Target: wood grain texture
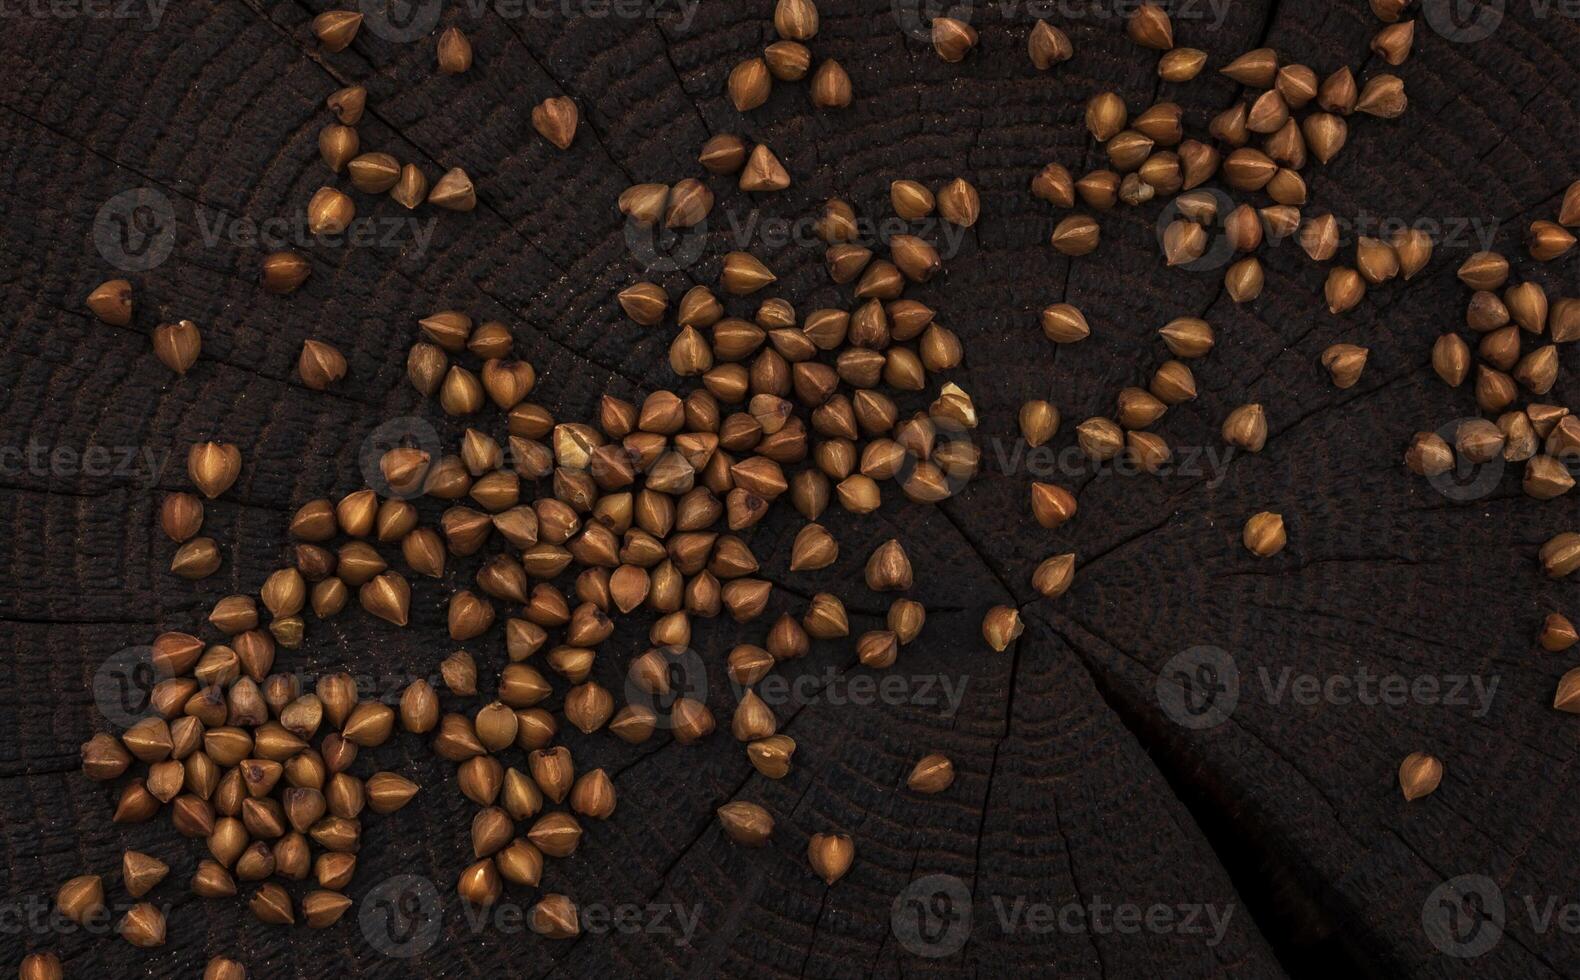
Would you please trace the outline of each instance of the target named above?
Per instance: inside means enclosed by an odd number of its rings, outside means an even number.
[[[1068,261],[1046,244],[1058,215],[1028,194],[1030,175],[1053,159],[1079,172],[1099,163],[1079,124],[1086,96],[1113,87],[1136,109],[1160,97],[1179,101],[1196,130],[1241,92],[1211,71],[1188,85],[1163,84],[1114,19],[1068,4],[1075,59],[1039,77],[1024,57],[1027,7],[978,3],[979,52],[952,66],[906,35],[890,4],[826,0],[814,51],[848,67],[857,101],[843,113],[813,111],[802,85],[777,85],[768,105],[742,118],[722,94],[729,67],[773,38],[766,3],[705,3],[688,18],[518,17],[481,4],[448,4],[441,21],[467,31],[477,63],[459,78],[435,73],[432,38],[395,44],[366,29],[344,53],[322,54],[306,26],[322,1],[171,4],[159,20],[19,17],[3,21],[0,192],[0,446],[111,451],[107,467],[9,456],[0,481],[0,652],[0,866],[9,917],[0,933],[0,970],[36,949],[58,949],[70,976],[196,976],[212,954],[240,958],[256,976],[1279,976],[1326,975],[1527,977],[1572,973],[1580,938],[1532,920],[1525,902],[1580,901],[1571,792],[1576,730],[1547,706],[1568,658],[1540,653],[1531,639],[1545,612],[1575,608],[1575,586],[1541,578],[1535,549],[1575,521],[1574,503],[1523,498],[1513,466],[1487,494],[1456,502],[1406,474],[1398,461],[1411,434],[1474,412],[1470,397],[1432,378],[1426,349],[1469,299],[1452,274],[1480,229],[1553,295],[1577,292],[1574,260],[1536,266],[1518,246],[1526,223],[1555,213],[1580,144],[1580,26],[1551,9],[1510,1],[1499,29],[1479,43],[1453,43],[1423,26],[1405,67],[1412,109],[1395,123],[1355,116],[1343,155],[1307,172],[1317,212],[1437,224],[1449,236],[1425,274],[1379,289],[1343,319],[1322,310],[1323,270],[1290,243],[1264,250],[1265,296],[1235,307],[1216,274],[1163,269],[1156,245],[1157,205],[1106,213],[1097,255]],[[360,446],[385,417],[420,417],[450,442],[462,428],[419,400],[403,377],[417,318],[442,307],[507,321],[541,377],[535,399],[564,419],[591,418],[600,396],[671,387],[667,331],[635,327],[613,296],[642,273],[613,203],[628,182],[697,176],[696,148],[718,132],[742,132],[776,150],[796,181],[787,193],[753,198],[721,179],[701,261],[654,277],[672,293],[717,279],[720,256],[752,218],[806,218],[832,194],[882,216],[891,179],[972,179],[985,214],[932,283],[911,290],[966,341],[967,362],[953,374],[982,411],[985,473],[938,509],[891,501],[864,519],[830,511],[842,559],[813,574],[786,571],[798,517],[777,512],[749,538],[778,590],[763,622],[699,624],[695,645],[714,671],[708,701],[728,719],[723,653],[824,588],[845,597],[856,633],[876,624],[891,597],[866,591],[859,569],[874,546],[897,535],[911,552],[929,624],[892,672],[901,692],[863,705],[849,643],[825,643],[781,672],[808,685],[775,710],[801,748],[785,781],[758,776],[725,731],[697,748],[567,735],[579,768],[607,767],[621,803],[543,883],[586,904],[658,906],[696,918],[686,942],[654,927],[549,943],[515,928],[473,929],[453,892],[474,807],[455,792],[453,770],[410,735],[363,756],[358,769],[398,768],[425,788],[405,811],[368,821],[348,917],[325,932],[261,926],[235,900],[203,902],[183,894],[200,850],[159,822],[124,829],[108,823],[114,794],[77,772],[77,745],[106,724],[92,692],[106,658],[165,629],[197,630],[215,598],[255,589],[284,556],[288,515],[304,501],[361,487]],[[1042,465],[1015,453],[1014,412],[1025,398],[1050,397],[1066,417],[1054,449],[1165,359],[1156,328],[1186,313],[1213,321],[1220,344],[1194,368],[1202,393],[1156,426],[1178,451],[1223,449],[1217,427],[1234,405],[1264,402],[1273,432],[1266,450],[1157,479]],[[464,216],[355,197],[395,238],[387,245],[308,248],[314,275],[294,297],[257,288],[258,247],[226,229],[299,213],[328,175],[315,150],[327,93],[353,81],[369,86],[361,143],[438,173],[461,165],[479,187],[479,208]],[[1222,20],[1177,18],[1176,40],[1224,57],[1265,43],[1318,70],[1382,71],[1366,46],[1377,24],[1363,2],[1233,4]],[[433,670],[448,649],[442,601],[477,565],[454,561],[443,584],[418,582],[405,631],[353,611],[320,625],[281,664],[308,674],[345,667],[382,690]],[[69,875],[112,871],[128,846],[169,861],[170,943],[153,953],[26,918]],[[93,243],[101,205],[139,187],[169,202],[176,222],[168,260],[136,274],[136,323],[120,330],[87,316],[81,299],[114,271]],[[185,487],[185,447],[207,437],[244,447],[243,476],[206,514],[225,565],[196,586],[173,578],[155,521],[160,493]],[[1322,679],[1375,675],[1497,681],[1491,705],[1298,703],[1263,682],[1288,670]],[[1508,906],[1501,942],[1474,960],[1444,955],[1421,926],[1437,886],[1466,873],[1491,878]],[[1002,928],[998,911],[1019,901],[1059,909],[1093,904],[1232,909],[1221,941],[1178,929]],[[1175,655],[1204,645],[1228,652],[1241,683],[1227,722],[1201,731],[1176,724],[1157,697]],[[415,959],[385,956],[358,918],[366,899],[396,875],[426,877],[441,897],[439,936]],[[899,936],[894,901],[934,875],[966,889],[969,935],[931,959]],[[805,243],[753,244],[801,311],[848,302]],[[747,852],[723,839],[711,814],[730,798],[762,802],[779,820],[771,846]],[[152,357],[147,332],[175,317],[202,325],[203,357],[178,380]],[[571,150],[558,153],[530,129],[529,107],[551,94],[574,97],[584,117]],[[348,379],[324,394],[303,388],[293,366],[304,338],[333,342],[350,361]],[[829,829],[857,839],[854,870],[830,889],[806,870],[807,837]],[[1078,490],[1081,516],[1055,533],[1035,527],[1024,503],[1034,477]],[[1035,327],[1038,309],[1061,298],[1087,311],[1093,338],[1056,352]],[[1445,759],[1443,788],[1408,806],[1394,784],[1398,760],[1421,748]],[[1285,514],[1290,548],[1259,562],[1238,545],[1243,519],[1261,509]],[[1033,601],[1030,572],[1050,552],[1079,554],[1077,585],[1058,602]],[[932,750],[952,756],[960,777],[945,795],[923,799],[903,788],[911,764]],[[1028,630],[1005,655],[986,652],[977,631],[983,611],[1024,603]],[[1372,348],[1360,385],[1336,391],[1316,358],[1339,340]],[[648,624],[635,617],[604,648],[595,676],[615,692]],[[485,666],[503,662],[497,629],[471,647]],[[1550,400],[1573,405],[1577,386],[1565,376]]]

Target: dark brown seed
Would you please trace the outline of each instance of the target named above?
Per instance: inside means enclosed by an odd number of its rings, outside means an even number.
[[[350,898],[336,891],[320,889],[308,892],[302,899],[302,911],[305,923],[311,928],[327,928],[339,920],[352,903]]]
[[[454,75],[466,72],[472,66],[473,56],[471,43],[458,28],[452,26],[445,29],[439,37],[436,48],[437,66],[442,73]]]
[[[1370,285],[1378,285],[1393,279],[1399,273],[1399,263],[1398,258],[1391,245],[1376,238],[1363,236],[1358,239],[1356,250],[1356,263],[1357,269]]]
[[[616,797],[613,784],[605,771],[600,768],[583,774],[576,780],[569,797],[569,804],[575,812],[594,819],[607,819],[616,809]]]
[[[1540,645],[1549,652],[1561,652],[1574,646],[1580,638],[1573,623],[1566,617],[1557,613],[1549,613],[1544,621],[1539,638]]]
[[[1085,108],[1085,124],[1091,136],[1099,142],[1107,142],[1124,130],[1128,117],[1128,110],[1122,98],[1115,92],[1104,92],[1093,96],[1088,101]]]
[[[1120,427],[1111,420],[1100,417],[1092,417],[1081,423],[1076,428],[1077,442],[1083,454],[1095,462],[1102,462],[1116,458],[1124,448],[1124,434]]]
[[[980,214],[980,200],[976,189],[968,182],[962,178],[957,178],[945,184],[938,192],[937,197],[938,212],[946,221],[961,227],[972,227],[976,222]]]
[[[387,153],[363,153],[346,165],[346,172],[351,178],[351,185],[366,194],[381,194],[392,189],[401,180],[401,163]]]
[[[433,185],[427,197],[428,203],[444,209],[460,212],[469,212],[476,207],[476,197],[473,183],[464,170],[460,168],[453,168],[448,171]]]
[[[811,60],[811,52],[806,46],[794,41],[782,40],[769,45],[764,49],[763,58],[773,79],[784,81],[798,81],[804,78],[810,70]]]
[[[1335,344],[1324,350],[1321,356],[1321,362],[1329,372],[1335,386],[1341,389],[1346,389],[1355,385],[1358,381],[1366,363],[1368,352],[1366,348],[1348,344]]]
[[[398,160],[390,154],[378,152],[371,152],[362,154],[351,159],[347,165],[348,176],[355,188],[365,193],[378,194],[390,191],[401,179],[402,167]]]
[[[208,961],[203,974],[203,980],[246,980],[246,969],[239,961],[223,957],[217,956]]]
[[[682,744],[687,745],[696,743],[715,731],[716,723],[710,710],[702,703],[690,698],[679,698],[671,708],[671,727],[675,739]]]
[[[746,112],[759,107],[767,101],[772,89],[772,76],[765,60],[759,57],[740,62],[731,72],[727,81],[727,91],[731,101],[737,111]]]
[[[572,899],[560,894],[545,894],[530,910],[528,924],[534,932],[549,939],[570,939],[580,934],[581,928],[578,909]]]
[[[1565,194],[1559,211],[1558,220],[1559,224],[1569,227],[1580,225],[1580,179],[1570,185]]]
[[[1357,98],[1357,88],[1353,74],[1348,67],[1341,67],[1323,81],[1318,93],[1318,104],[1326,111],[1346,116],[1354,111]]]
[[[553,857],[567,857],[574,853],[578,846],[582,835],[582,828],[570,814],[559,811],[541,816],[526,834],[527,839],[546,855]]]
[[[200,537],[189,540],[178,548],[171,561],[170,568],[173,574],[186,579],[195,581],[211,575],[218,570],[222,560],[217,544],[212,538]]]
[[[1414,39],[1414,21],[1404,21],[1387,25],[1373,36],[1370,45],[1371,50],[1380,56],[1388,65],[1396,67],[1403,64],[1410,54]]]
[[[310,275],[310,267],[306,259],[297,253],[286,251],[278,251],[265,257],[261,266],[263,288],[267,291],[278,294],[288,294],[294,292]]]
[[[326,105],[333,112],[340,123],[349,126],[354,126],[361,120],[366,104],[366,88],[360,85],[354,85],[337,90],[326,99]]]
[[[1436,758],[1426,753],[1415,752],[1405,757],[1400,766],[1398,776],[1402,793],[1407,801],[1413,801],[1430,794],[1437,789],[1441,782],[1443,771],[1442,763]]]
[[[495,864],[491,858],[484,858],[467,867],[462,873],[457,885],[457,891],[461,898],[472,905],[481,908],[492,906],[501,898],[503,886]]]
[[[531,119],[534,129],[544,138],[560,150],[568,150],[574,139],[579,120],[579,111],[573,100],[562,95],[545,99],[534,107],[531,113]]]
[[[1567,672],[1561,677],[1554,697],[1553,708],[1570,713],[1580,713],[1580,667]]]
[[[718,808],[716,813],[725,832],[735,843],[751,847],[760,847],[765,845],[772,835],[774,824],[772,816],[762,806],[744,801],[733,801]]]
[[[989,610],[982,623],[982,634],[984,639],[995,652],[1002,652],[1023,633],[1024,627],[1018,612],[1013,606],[996,606]]]
[[[1523,479],[1523,490],[1527,495],[1539,500],[1548,500],[1564,495],[1575,486],[1575,481],[1565,464],[1550,456],[1536,455],[1528,461]]]
[[[1408,106],[1408,102],[1403,81],[1396,76],[1385,74],[1380,74],[1369,79],[1362,88],[1355,104],[1355,110],[1367,114],[1386,119],[1394,119],[1402,115]]]
[[[68,880],[58,888],[55,901],[57,909],[67,918],[79,924],[86,924],[100,916],[105,908],[102,879],[97,875],[82,875]]]
[[[1440,475],[1453,468],[1454,464],[1453,450],[1444,439],[1434,433],[1422,432],[1416,434],[1406,451],[1405,458],[1406,467],[1418,475],[1430,477]]]
[[[1330,313],[1336,315],[1349,311],[1359,304],[1365,295],[1366,289],[1365,279],[1355,270],[1347,267],[1336,267],[1330,270],[1324,289],[1324,293]]]
[[[165,916],[152,903],[138,903],[130,908],[118,924],[117,929],[122,938],[132,945],[142,948],[155,948],[163,945],[166,938],[166,925]]]
[[[1485,463],[1499,456],[1503,451],[1506,441],[1502,432],[1493,422],[1483,419],[1471,419],[1459,425],[1455,433],[1455,448],[1460,455],[1473,463]]]
[[[1559,578],[1567,576],[1580,567],[1580,534],[1565,532],[1555,536],[1545,543],[1540,550],[1539,557],[1545,573],[1551,578]]]
[[[140,898],[153,888],[168,875],[169,866],[158,859],[142,853],[129,850],[123,853],[122,870],[123,886],[132,897]]]
[[[765,145],[759,144],[751,152],[738,180],[738,185],[742,190],[764,192],[774,192],[783,190],[789,187],[791,182],[789,174],[776,156]]]
[[[19,970],[19,980],[62,980],[64,975],[62,963],[57,955],[51,951],[44,951],[30,954],[23,958]]]
[[[720,134],[709,139],[703,146],[699,154],[699,163],[712,174],[721,175],[736,173],[744,166],[748,151],[746,144],[740,137],[733,134]]]
[[[167,495],[162,503],[160,518],[161,528],[171,540],[180,543],[191,539],[201,528],[204,517],[204,505],[198,497],[190,493],[178,492]]]
[[[1073,215],[1062,220],[1055,228],[1051,237],[1051,242],[1055,249],[1065,255],[1075,257],[1086,255],[1096,250],[1100,240],[1100,228],[1095,220],[1085,215]]]
[[[408,163],[402,166],[398,182],[389,191],[391,198],[409,210],[415,209],[427,198],[429,184],[426,176],[416,164]]]
[[[1050,402],[1040,400],[1026,402],[1021,408],[1019,414],[1019,424],[1022,435],[1030,446],[1035,447],[1042,445],[1052,438],[1057,431],[1060,419],[1058,411]]]
[[[1066,61],[1073,56],[1073,47],[1065,32],[1045,21],[1039,20],[1033,27],[1028,38],[1028,52],[1033,65],[1040,71],[1045,71],[1054,65]]]
[[[1272,48],[1261,48],[1242,54],[1221,70],[1223,74],[1240,83],[1255,88],[1270,88],[1275,80],[1278,64],[1278,55]]]
[[[126,326],[130,324],[133,310],[132,286],[126,279],[117,279],[104,282],[93,290],[87,298],[86,304],[92,313],[103,322],[118,326]]]
[[[1287,542],[1286,532],[1281,515],[1269,512],[1263,512],[1252,516],[1245,524],[1242,536],[1245,547],[1254,555],[1265,558],[1276,554],[1284,548]]]
[[[966,22],[951,17],[936,17],[932,19],[931,29],[932,43],[939,57],[945,62],[954,63],[960,62],[978,42],[978,32]]]
[[[1160,78],[1164,81],[1174,83],[1181,83],[1189,81],[1197,77],[1205,66],[1207,59],[1207,52],[1194,48],[1172,48],[1160,58],[1157,71]]]
[[[954,780],[955,774],[952,762],[944,755],[935,753],[925,756],[916,763],[907,779],[907,786],[914,791],[926,794],[935,794],[948,788]]]
[[[724,258],[720,281],[721,286],[725,292],[737,296],[748,295],[775,281],[777,277],[761,262],[747,252],[729,252]]]
[[[1056,163],[1051,163],[1046,166],[1034,177],[1031,188],[1033,195],[1058,207],[1067,208],[1074,206],[1075,194],[1075,185],[1070,173],[1066,168]]]
[[[1576,245],[1576,236],[1561,225],[1550,221],[1536,221],[1529,226],[1526,239],[1528,250],[1533,257],[1540,261],[1550,261],[1560,257],[1569,252]]]
[[[783,38],[798,41],[808,41],[816,35],[819,25],[819,14],[814,0],[777,0],[773,17],[773,21],[776,32]]]
[[[177,322],[162,324],[155,328],[153,336],[153,346],[156,356],[165,366],[179,375],[184,375],[197,360],[201,347],[201,338],[198,327],[191,320],[182,320]]]
[[[853,862],[855,850],[853,841],[847,835],[836,833],[816,833],[810,837],[808,849],[808,859],[813,871],[829,885],[833,884],[847,873]]]
[[[298,370],[304,384],[309,388],[322,391],[345,376],[348,365],[343,355],[331,345],[315,340],[306,340],[298,360]]]
[[[1076,556],[1073,552],[1052,556],[1043,561],[1034,572],[1032,583],[1039,593],[1048,598],[1056,598],[1068,590],[1073,582],[1075,570]]]
[[[326,51],[334,53],[344,50],[354,39],[361,25],[363,18],[362,14],[350,11],[332,10],[317,15],[310,24],[311,29]]]

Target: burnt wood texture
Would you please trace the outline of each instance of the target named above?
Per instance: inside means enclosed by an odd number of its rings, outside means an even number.
[[[1390,70],[1367,49],[1378,22],[1364,2],[1174,4],[1176,42],[1210,52],[1209,69],[1189,84],[1159,83],[1155,55],[1126,40],[1113,4],[1056,6],[1075,58],[1038,74],[1024,52],[1035,4],[975,3],[981,46],[961,64],[944,64],[914,32],[927,3],[825,0],[813,56],[839,58],[854,82],[848,110],[814,110],[804,84],[777,84],[766,106],[742,116],[722,92],[729,68],[773,39],[769,0],[653,6],[446,4],[432,11],[472,39],[476,64],[460,77],[434,70],[435,26],[408,42],[365,26],[347,51],[326,54],[307,27],[323,0],[218,0],[147,7],[22,8],[1,33],[0,440],[8,456],[0,484],[0,872],[6,904],[0,970],[43,948],[60,952],[69,977],[198,976],[210,955],[232,955],[258,976],[981,976],[1181,977],[1570,975],[1580,954],[1560,910],[1579,899],[1574,720],[1549,706],[1571,656],[1540,653],[1533,637],[1547,611],[1580,612],[1573,585],[1541,576],[1536,549],[1577,520],[1572,499],[1541,504],[1520,494],[1518,468],[1443,493],[1401,466],[1410,435],[1476,413],[1471,395],[1433,377],[1427,351],[1440,331],[1461,326],[1469,292],[1453,275],[1466,254],[1491,245],[1556,296],[1577,291],[1574,260],[1535,264],[1519,244],[1528,222],[1554,217],[1580,147],[1580,26],[1556,5],[1510,0],[1463,32],[1433,3],[1408,63]],[[78,744],[104,729],[122,652],[170,629],[200,632],[216,598],[256,588],[285,558],[292,510],[363,486],[366,442],[388,418],[452,445],[465,426],[419,397],[404,377],[418,317],[449,307],[510,324],[557,419],[594,420],[599,398],[681,386],[666,360],[672,329],[634,326],[614,294],[642,277],[679,292],[717,279],[722,253],[744,247],[768,263],[799,312],[850,302],[828,279],[807,221],[830,195],[884,218],[890,180],[958,177],[981,190],[982,221],[944,246],[945,272],[910,290],[963,338],[966,361],[949,375],[977,400],[984,471],[941,507],[888,498],[875,515],[825,514],[842,547],[832,568],[790,574],[789,545],[803,521],[784,506],[748,535],[776,591],[763,620],[696,624],[720,732],[696,747],[565,733],[579,770],[606,767],[620,803],[543,882],[588,907],[637,910],[570,941],[543,941],[506,914],[477,929],[454,894],[475,810],[422,738],[401,733],[356,766],[402,771],[423,786],[409,807],[366,821],[349,914],[326,931],[261,925],[237,899],[198,901],[185,888],[203,849],[167,824],[111,825],[115,789],[80,774]],[[1161,202],[1103,213],[1100,250],[1072,261],[1047,244],[1060,213],[1030,196],[1030,177],[1052,160],[1079,174],[1102,163],[1080,121],[1087,96],[1117,89],[1132,109],[1177,100],[1193,133],[1245,92],[1215,71],[1232,55],[1266,44],[1318,71],[1398,72],[1411,102],[1399,121],[1352,116],[1348,146],[1331,165],[1308,167],[1312,206],[1374,234],[1391,220],[1437,229],[1442,240],[1428,269],[1335,318],[1320,300],[1326,270],[1290,242],[1264,248],[1265,294],[1243,306],[1223,294],[1221,270],[1164,269],[1157,243]],[[733,704],[722,655],[826,589],[850,606],[853,636],[878,625],[892,596],[866,590],[861,565],[890,536],[910,550],[927,627],[889,672],[868,672],[840,640],[776,671],[797,686],[773,706],[800,749],[783,781],[758,775],[726,728]],[[478,208],[464,215],[352,193],[373,237],[350,244],[301,243],[313,275],[292,297],[260,290],[258,226],[290,238],[314,189],[335,184],[315,148],[330,91],[357,82],[370,92],[360,142],[438,174],[462,166],[478,186]],[[384,697],[461,645],[477,654],[485,695],[504,657],[499,628],[465,645],[445,637],[444,601],[476,571],[475,558],[414,584],[411,626],[399,630],[351,606],[277,661],[304,674],[346,668]],[[1158,423],[1179,464],[1168,476],[1125,475],[1068,462],[1075,428],[1167,358],[1157,328],[1183,314],[1209,318],[1220,342],[1194,367],[1201,393]],[[713,177],[717,203],[694,263],[652,263],[614,206],[628,183],[702,177],[697,148],[723,131],[768,144],[793,175],[789,191],[753,196]],[[97,871],[120,906],[119,856],[128,847],[166,859],[173,872],[149,899],[170,909],[169,943],[154,952],[50,923],[47,900],[66,877]],[[206,511],[224,566],[197,584],[174,578],[156,514],[163,492],[186,488],[186,447],[212,437],[243,448],[241,479]],[[761,802],[779,821],[766,849],[732,846],[712,814],[732,798]],[[179,379],[152,356],[151,328],[182,317],[201,325],[202,357]],[[1065,416],[1051,458],[1027,453],[1014,434],[1019,404],[1049,397]],[[1263,402],[1272,436],[1261,454],[1227,454],[1217,429],[1233,406]],[[850,875],[828,888],[806,866],[809,835],[848,832],[858,848]],[[1036,527],[1025,502],[1033,478],[1077,490],[1081,515],[1057,532]],[[345,352],[350,374],[326,393],[301,385],[295,357],[309,337]],[[633,616],[602,649],[594,676],[618,695],[650,620]],[[530,107],[562,94],[583,113],[573,146],[561,153],[532,131]],[[82,304],[94,285],[124,274],[137,290],[131,328],[99,323]],[[1038,331],[1037,311],[1062,299],[1087,312],[1092,338],[1057,350]],[[1445,760],[1438,793],[1407,805],[1396,786],[1399,760],[1420,749]],[[1262,509],[1285,515],[1290,547],[1263,561],[1240,546],[1243,521]],[[433,884],[434,933],[408,927],[388,880],[408,874]],[[1022,605],[1027,631],[1002,655],[985,648],[978,624],[994,604]],[[1028,585],[1037,562],[1063,550],[1080,556],[1074,588],[1049,602]],[[1336,341],[1371,348],[1360,384],[1338,391],[1317,360]],[[904,788],[915,759],[936,750],[955,760],[954,787],[927,798]],[[1366,678],[1403,678],[1404,698],[1364,696]],[[1580,390],[1566,373],[1548,401],[1571,405]],[[503,436],[503,417],[489,410],[475,424]],[[506,888],[521,909],[536,891]]]

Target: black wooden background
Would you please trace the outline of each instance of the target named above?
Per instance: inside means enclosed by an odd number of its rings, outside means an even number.
[[[1528,911],[1580,901],[1574,853],[1576,722],[1548,707],[1570,657],[1540,653],[1532,637],[1548,610],[1577,612],[1574,586],[1541,577],[1535,550],[1577,519],[1573,502],[1524,498],[1515,466],[1483,492],[1440,494],[1399,462],[1411,434],[1475,412],[1468,390],[1447,390],[1427,366],[1431,339],[1462,322],[1467,293],[1452,273],[1482,231],[1555,295],[1576,290],[1573,260],[1537,267],[1519,248],[1524,225],[1551,216],[1577,169],[1580,25],[1552,5],[1510,0],[1490,38],[1456,43],[1422,23],[1404,76],[1412,106],[1398,122],[1355,116],[1343,155],[1308,171],[1314,205],[1346,219],[1422,221],[1447,235],[1431,267],[1336,319],[1319,302],[1324,271],[1290,243],[1264,250],[1266,293],[1242,308],[1221,293],[1221,274],[1164,270],[1156,245],[1157,205],[1105,214],[1101,250],[1071,262],[1046,244],[1057,214],[1028,194],[1029,177],[1052,159],[1079,173],[1100,163],[1079,122],[1088,95],[1115,87],[1136,111],[1156,99],[1178,100],[1195,130],[1243,93],[1212,70],[1187,85],[1158,84],[1154,56],[1125,40],[1111,6],[1059,5],[1076,58],[1040,76],[1026,60],[1027,4],[976,3],[981,49],[954,66],[905,33],[907,2],[826,1],[814,51],[849,68],[857,99],[845,112],[813,110],[804,85],[779,85],[766,107],[742,117],[722,94],[729,67],[773,39],[767,0],[633,18],[448,3],[442,17],[473,39],[477,64],[459,78],[434,71],[433,33],[399,44],[365,29],[346,52],[325,55],[307,29],[322,0],[204,0],[97,17],[19,6],[2,22],[0,110],[0,439],[8,453],[0,485],[0,781],[1,969],[35,949],[58,949],[70,976],[195,976],[213,954],[238,957],[257,975],[1054,976],[1545,975],[1575,972],[1580,938]],[[400,873],[430,878],[440,896],[441,936],[415,959],[385,956],[353,911],[327,932],[262,926],[235,900],[203,902],[184,893],[200,849],[160,822],[122,829],[109,823],[114,791],[79,774],[77,745],[106,723],[91,692],[108,659],[166,629],[197,630],[215,598],[255,589],[283,559],[288,515],[305,500],[362,486],[358,447],[384,418],[422,416],[449,439],[461,428],[420,401],[403,376],[418,317],[445,307],[508,322],[541,378],[534,397],[565,419],[591,418],[600,395],[671,386],[665,330],[633,326],[613,294],[642,275],[613,202],[629,182],[700,176],[695,150],[714,132],[741,132],[774,148],[795,179],[789,192],[753,198],[721,178],[705,257],[660,279],[672,292],[715,278],[735,220],[806,217],[831,194],[882,217],[891,179],[969,177],[982,192],[983,216],[933,283],[914,289],[967,344],[958,380],[983,410],[984,475],[937,509],[890,500],[872,516],[825,515],[844,545],[835,567],[790,575],[788,507],[750,534],[782,611],[827,588],[845,597],[858,632],[876,623],[890,597],[867,592],[859,568],[874,545],[898,535],[912,554],[928,626],[895,667],[904,695],[854,706],[850,643],[824,643],[786,674],[816,678],[809,702],[776,706],[800,751],[783,782],[758,776],[725,729],[700,747],[570,736],[579,768],[608,767],[620,808],[544,879],[586,905],[668,906],[699,917],[689,942],[655,927],[549,943],[516,928],[472,930],[453,893],[473,809],[420,739],[404,735],[360,761],[413,774],[424,792],[398,815],[368,820],[353,899]],[[1216,429],[1234,405],[1264,402],[1272,431],[1266,451],[1162,478],[1066,472],[1051,478],[1080,489],[1080,517],[1055,533],[1031,523],[1026,502],[1033,467],[1012,454],[1017,406],[1051,397],[1067,419],[1054,447],[1165,359],[1156,328],[1187,313],[1211,319],[1221,342],[1195,369],[1202,393],[1158,425],[1178,452],[1222,447]],[[438,172],[461,165],[478,185],[477,211],[458,215],[357,196],[360,214],[394,220],[396,242],[308,247],[314,274],[296,296],[265,295],[255,281],[260,251],[234,229],[301,210],[328,175],[315,150],[328,92],[356,81],[370,90],[361,143]],[[1384,71],[1366,46],[1378,23],[1362,1],[1175,5],[1177,41],[1226,57],[1264,43],[1318,70]],[[158,952],[54,928],[34,914],[65,877],[98,870],[119,903],[118,855],[129,846],[162,856],[175,870],[150,899],[170,906],[170,943]],[[442,586],[417,582],[411,627],[399,631],[355,609],[321,625],[280,666],[398,678],[431,673],[445,652]],[[185,447],[211,437],[244,447],[242,478],[207,514],[225,565],[196,586],[174,578],[155,516],[162,491],[185,488]],[[175,215],[168,259],[132,274],[138,310],[130,330],[87,316],[82,298],[117,271],[94,242],[114,195],[140,189]],[[1286,669],[1320,678],[1384,675],[1497,681],[1492,705],[1299,703],[1271,688]],[[1185,930],[1002,929],[997,910],[1017,903],[1232,908],[1221,943]],[[1228,651],[1242,683],[1227,723],[1193,731],[1160,710],[1156,679],[1172,657],[1198,645]],[[1507,910],[1500,942],[1473,960],[1443,954],[1422,927],[1438,885],[1467,873],[1491,879]],[[927,875],[955,876],[969,895],[969,935],[934,960],[895,935],[894,898]],[[812,246],[752,244],[801,311],[843,302]],[[771,847],[744,851],[721,837],[712,810],[731,798],[761,801],[780,821]],[[151,327],[181,317],[202,325],[202,359],[176,379],[150,353]],[[334,342],[350,359],[349,378],[326,394],[303,388],[293,367],[304,338]],[[530,129],[529,108],[550,94],[574,97],[584,117],[571,150],[559,153]],[[805,866],[807,836],[837,828],[858,842],[854,870],[828,889]],[[733,642],[760,639],[768,621],[700,625],[696,646],[714,666],[713,709],[729,718],[720,658]],[[1063,297],[1088,312],[1094,336],[1056,353],[1037,330],[1037,310]],[[1408,806],[1396,788],[1398,760],[1421,748],[1445,760],[1442,789]],[[1244,518],[1264,508],[1286,515],[1289,549],[1259,562],[1238,544]],[[979,640],[981,614],[995,603],[1026,603],[1027,633],[1001,656]],[[1080,555],[1076,586],[1058,601],[1031,600],[1035,562],[1065,549]],[[1316,357],[1339,341],[1371,347],[1371,363],[1355,389],[1335,390]],[[959,780],[937,798],[905,791],[905,773],[928,750],[952,756]],[[638,618],[606,645],[595,675],[614,690],[646,632]],[[965,688],[952,714],[926,686],[941,676]],[[496,631],[476,650],[488,678],[502,660]],[[1571,404],[1578,387],[1564,376],[1550,400]]]

